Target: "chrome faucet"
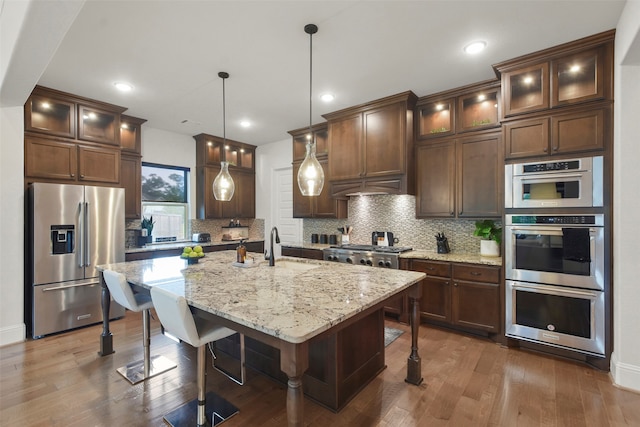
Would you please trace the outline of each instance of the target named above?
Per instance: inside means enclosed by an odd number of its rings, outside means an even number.
[[[275,264],[274,247],[274,231],[275,233],[275,242],[280,245],[280,240],[277,227],[274,226],[271,230],[270,237],[270,246],[268,255],[267,256],[267,251],[265,249],[265,259],[269,259],[269,266],[274,266]]]

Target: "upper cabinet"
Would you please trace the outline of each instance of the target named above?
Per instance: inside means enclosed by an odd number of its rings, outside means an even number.
[[[293,130],[288,132],[292,136],[293,164],[292,190],[293,196],[293,218],[347,218],[347,199],[332,198],[328,166],[328,127],[327,122],[313,125],[310,132],[308,127]],[[320,195],[311,197],[303,196],[297,184],[297,176],[300,166],[306,155],[306,145],[311,139],[316,145],[316,156],[325,174],[325,181],[323,189]]]
[[[612,30],[559,46],[520,57],[494,65],[495,72],[502,78],[504,118],[587,102],[605,100],[611,100],[613,96],[613,44],[615,32]]]
[[[124,152],[134,154],[141,154],[141,125],[147,120],[124,115],[121,115],[120,122],[120,138],[119,136],[121,150]]]
[[[614,32],[613,30],[494,65],[495,72],[501,76],[503,91],[503,110],[502,119],[505,153],[505,160],[515,159],[565,155],[607,150],[613,138],[613,64]]]
[[[206,134],[199,134],[194,136],[196,143],[196,207],[198,219],[255,218],[255,146],[244,143]],[[235,188],[233,198],[226,202],[215,200],[212,189],[213,181],[220,171],[222,161],[229,162],[229,171],[234,181]]]
[[[413,151],[413,111],[417,98],[411,91],[324,115],[328,122],[328,139],[329,178],[333,197],[343,197],[349,194],[379,192],[395,194],[414,194]]]
[[[314,125],[311,128],[311,132],[309,132],[309,127],[301,128],[287,132],[293,137],[292,147],[293,145],[293,162],[304,160],[306,153],[306,144],[311,139],[316,145],[316,158],[323,158],[328,156],[328,127],[326,122]]]
[[[43,88],[36,88],[25,104],[25,131],[36,132],[73,139],[76,135],[76,104],[64,97],[61,93]]]
[[[78,104],[78,139],[86,141],[108,144],[117,146],[121,143],[119,141],[120,131],[120,111],[107,110],[93,105],[88,105]]]
[[[482,130],[499,126],[500,82],[495,79],[423,97],[418,100],[416,107],[416,135],[418,140],[427,140],[449,136],[457,133]]]
[[[244,143],[206,134],[199,134],[194,136],[196,143],[196,166],[220,166],[220,162],[225,161],[229,163],[230,169],[239,168],[245,170],[255,171],[255,146]]]

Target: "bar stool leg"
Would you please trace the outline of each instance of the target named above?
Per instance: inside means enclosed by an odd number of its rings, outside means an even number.
[[[197,422],[199,426],[206,424],[206,412],[205,414],[206,397],[206,345],[198,346],[197,353],[197,378],[198,400],[198,409]]]
[[[142,310],[143,328],[143,360],[134,361],[116,370],[132,384],[136,384],[144,380],[163,373],[176,367],[177,365],[162,355],[156,355],[151,358],[150,351],[150,309]]]
[[[150,350],[150,311],[147,309],[143,311],[142,315],[143,319],[143,336],[144,358],[144,377],[147,378],[149,377],[151,361]]]

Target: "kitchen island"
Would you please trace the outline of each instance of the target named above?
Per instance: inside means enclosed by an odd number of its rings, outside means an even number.
[[[147,290],[154,286],[162,286],[185,297],[196,314],[208,318],[279,350],[280,354],[280,369],[288,376],[287,413],[289,426],[303,425],[303,395],[302,378],[310,363],[310,343],[341,331],[381,310],[387,300],[406,292],[413,306],[412,345],[407,363],[407,383],[418,384],[422,381],[417,341],[418,315],[418,301],[421,292],[420,281],[425,277],[425,273],[370,268],[350,265],[342,266],[327,262],[281,258],[270,268],[265,260],[250,268],[234,267],[235,251],[224,251],[208,254],[193,266],[178,257],[103,265],[98,268],[113,270],[124,274],[132,285]],[[105,320],[101,343],[101,354],[106,355],[105,349],[112,350],[108,320]],[[110,296],[103,282],[103,309],[108,310]]]

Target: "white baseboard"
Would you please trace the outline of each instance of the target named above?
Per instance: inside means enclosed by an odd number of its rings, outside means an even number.
[[[22,324],[12,325],[14,326],[5,327],[0,329],[0,346],[12,344],[25,341],[26,337],[26,326],[23,322]]]
[[[611,364],[610,369],[611,375],[615,384],[620,387],[626,389],[637,392],[640,392],[640,366],[638,366],[620,362],[617,358],[615,352],[611,356]]]

